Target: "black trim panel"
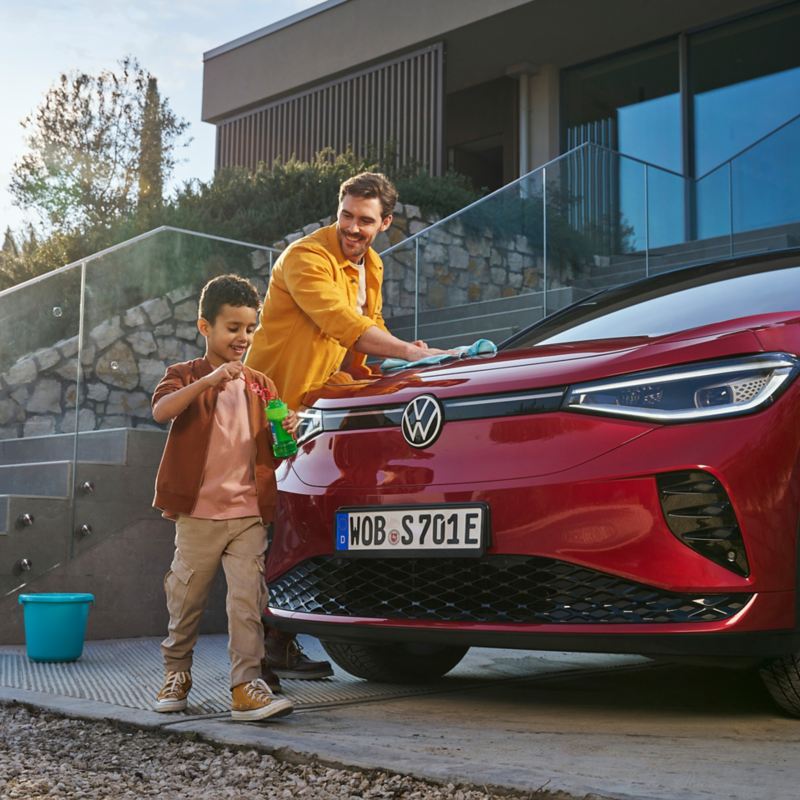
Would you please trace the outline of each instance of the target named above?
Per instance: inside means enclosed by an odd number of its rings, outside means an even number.
[[[533,650],[641,655],[648,656],[680,656],[772,658],[800,651],[800,632],[790,631],[735,633],[641,634],[616,635],[611,633],[593,634],[558,634],[505,632],[501,630],[485,631],[446,630],[441,628],[420,628],[319,622],[266,615],[265,620],[267,624],[283,631],[308,634],[324,640],[383,643],[402,642]]]

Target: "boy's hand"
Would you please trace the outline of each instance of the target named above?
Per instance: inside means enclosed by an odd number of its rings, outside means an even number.
[[[287,415],[282,423],[285,430],[294,436],[299,426],[300,419],[297,413],[289,408]]]
[[[222,385],[241,376],[244,368],[242,363],[238,361],[233,361],[224,363],[211,372],[205,379],[210,387]]]

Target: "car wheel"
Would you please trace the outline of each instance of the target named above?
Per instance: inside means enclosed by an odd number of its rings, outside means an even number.
[[[770,660],[760,667],[761,678],[773,699],[783,710],[796,717],[800,717],[800,654],[793,654]]]
[[[448,672],[460,662],[469,648],[451,646],[397,643],[387,644],[372,644],[323,641],[322,645],[329,656],[342,668],[354,676],[377,682],[398,683],[419,683],[439,678]]]

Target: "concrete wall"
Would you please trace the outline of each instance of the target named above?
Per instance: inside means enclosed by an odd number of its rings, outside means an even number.
[[[76,384],[78,347],[78,336],[73,336],[24,355],[0,375],[0,439],[74,432],[76,423],[75,406],[79,403],[78,425],[80,431],[125,427],[154,427],[149,406],[152,392],[169,364],[198,357],[204,352],[204,341],[196,326],[200,286],[183,286],[118,312],[91,328],[85,338],[82,351],[82,379],[79,399]],[[269,262],[264,258],[254,272],[245,276],[255,282],[261,293],[265,288]]]
[[[95,603],[90,612],[86,639],[103,639],[166,635],[168,618],[163,583],[173,555],[174,524],[162,519],[154,518],[136,522],[32,583],[30,589],[35,592],[92,592],[95,596]],[[24,641],[23,610],[15,595],[0,599],[0,644],[18,644]],[[220,571],[213,584],[207,609],[201,620],[201,633],[221,633],[227,630],[224,577]]]
[[[445,143],[448,153],[454,148],[456,157],[449,165],[460,173],[470,175],[477,186],[487,185],[492,190],[510,182],[517,177],[518,148],[517,123],[517,81],[509,77],[504,77],[449,94],[445,102],[446,138]],[[479,179],[480,171],[479,163],[471,166],[464,162],[473,152],[475,160],[480,158],[480,148],[490,143],[503,148],[503,160],[500,182],[495,185]],[[475,114],[475,109],[481,109],[481,114]]]
[[[424,42],[432,41],[446,32],[523,4],[529,0],[416,0],[350,0],[326,11],[217,55],[206,54],[204,68],[202,119],[212,122],[265,100],[332,76]]]

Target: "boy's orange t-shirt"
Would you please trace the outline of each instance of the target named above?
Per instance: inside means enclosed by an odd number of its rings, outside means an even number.
[[[202,482],[197,500],[191,513],[192,517],[216,520],[260,516],[254,472],[255,444],[249,424],[246,381],[238,379],[225,384],[219,391],[212,426]]]

